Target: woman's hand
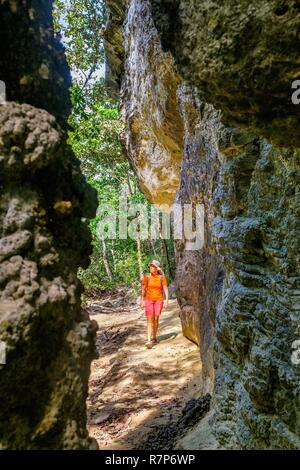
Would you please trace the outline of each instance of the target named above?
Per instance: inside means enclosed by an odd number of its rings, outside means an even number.
[[[142,309],[145,307],[145,303],[143,299],[140,303],[141,310]]]
[[[168,306],[168,300],[165,300],[164,303],[164,305],[163,305],[166,310]]]

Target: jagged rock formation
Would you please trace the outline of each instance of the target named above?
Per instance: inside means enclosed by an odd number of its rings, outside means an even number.
[[[300,3],[295,0],[264,0],[260,1],[226,0],[221,3],[211,0],[151,0],[153,16],[161,35],[163,48],[172,51],[178,68],[184,79],[196,86],[202,100],[212,104],[222,111],[222,123],[231,127],[250,127],[259,134],[270,139],[275,143],[284,146],[300,147],[300,138],[297,130],[300,125],[300,109],[291,102],[292,82],[298,78],[300,61],[298,36],[300,31]]]
[[[131,1],[128,7],[127,17],[124,26],[124,46],[126,53],[121,91],[122,107],[121,111],[127,127],[123,135],[123,140],[126,150],[136,174],[141,188],[150,200],[156,204],[172,204],[179,183],[180,165],[182,158],[183,125],[176,104],[176,91],[180,80],[175,71],[171,54],[163,52],[157,38],[157,32],[151,19],[149,6],[148,2]],[[140,17],[144,21],[135,21]],[[148,27],[144,28],[145,23]]]
[[[205,230],[206,246],[197,252],[188,252],[185,240],[176,243],[178,265],[177,272],[178,294],[183,314],[183,325],[187,334],[200,344],[208,391],[214,374],[210,348],[215,344],[216,387],[212,402],[215,411],[209,422],[223,448],[262,449],[300,449],[299,394],[300,368],[291,361],[293,340],[300,338],[299,319],[299,197],[299,108],[291,104],[291,82],[297,78],[298,57],[296,40],[300,19],[295,13],[298,2],[263,2],[259,6],[253,2],[223,2],[222,7],[209,0],[199,3],[194,0],[162,1],[131,0],[124,11],[124,78],[122,84],[122,107],[138,110],[139,120],[143,125],[132,130],[130,112],[123,114],[127,120],[126,146],[144,190],[139,154],[136,149],[144,146],[144,122],[151,128],[154,124],[151,114],[161,111],[166,100],[157,93],[161,85],[158,65],[164,57],[171,65],[169,51],[173,52],[179,77],[176,98],[171,101],[176,124],[181,118],[183,127],[181,176],[175,200],[201,202],[205,205],[206,223]],[[162,135],[147,128],[147,136],[160,145]],[[155,46],[150,53],[142,42],[155,35]],[[151,154],[144,152],[149,173],[152,167]],[[144,108],[137,101],[141,99],[143,103],[155,103],[155,107]],[[161,186],[165,187],[165,176],[161,174]],[[221,109],[221,127],[216,109]],[[149,180],[146,193],[153,192]],[[153,188],[155,195],[159,189],[156,182]],[[147,148],[153,148],[153,142],[147,142]],[[137,42],[140,47],[131,55]],[[275,147],[263,138],[268,136]],[[108,4],[117,4],[117,0],[109,0]]]
[[[53,32],[52,17],[52,1],[46,0],[27,0],[23,1],[13,0],[1,0],[0,5],[1,11],[0,50],[1,60],[0,79],[6,83],[7,100],[30,104],[45,109],[56,117],[59,123],[65,126],[71,107],[71,103],[68,88],[71,83],[70,72],[65,59],[63,48],[59,41],[55,39]]]
[[[125,9],[127,4],[127,0],[110,0],[107,4],[107,20],[104,35],[106,60],[105,75],[105,80],[107,85],[110,89],[111,94],[119,98],[121,80],[124,69],[124,55],[125,57],[123,34],[123,26]]]
[[[203,375],[204,391],[211,392],[213,387],[214,373],[212,350],[212,342],[216,303],[222,283],[223,271],[217,260],[212,238],[213,208],[213,194],[214,182],[220,163],[217,146],[216,135],[216,130],[219,126],[219,115],[212,106],[201,103],[192,89],[183,83],[177,91],[178,105],[184,125],[184,135],[183,160],[181,169],[180,186],[176,195],[175,202],[182,205],[189,203],[204,205],[204,246],[200,248],[190,242],[189,237],[184,237],[175,241],[177,298],[181,308],[181,318],[183,334],[200,346]]]
[[[214,223],[218,250],[226,270],[223,298],[218,307],[216,330],[219,347],[219,360],[216,385],[217,411],[214,426],[220,441],[228,447],[288,449],[300,449],[298,410],[300,368],[291,362],[292,344],[299,334],[299,258],[297,254],[300,241],[298,230],[299,220],[299,200],[295,192],[300,182],[296,169],[300,151],[276,150],[265,140],[260,140],[251,132],[224,129],[218,146],[226,157],[220,171],[215,193],[215,206],[218,215]]]
[[[66,143],[66,131],[58,123],[65,124],[69,108],[68,88],[69,76],[65,60],[59,45],[54,41],[51,17],[51,1],[26,1],[22,2],[2,1],[0,5],[1,35],[0,79],[6,82],[8,101],[0,106],[0,257],[0,340],[6,343],[6,364],[0,365],[1,406],[0,411],[0,449],[85,449],[92,445],[86,431],[86,410],[85,403],[90,362],[95,355],[93,340],[95,327],[80,307],[81,285],[76,277],[77,267],[89,265],[90,234],[82,219],[93,217],[96,209],[96,196],[83,178],[77,161]]]

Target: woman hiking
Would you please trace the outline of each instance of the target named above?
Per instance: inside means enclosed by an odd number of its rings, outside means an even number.
[[[163,306],[167,309],[168,303],[168,289],[167,280],[161,268],[159,261],[153,260],[149,263],[150,273],[144,276],[142,281],[141,298],[141,308],[145,308],[145,313],[147,320],[147,327],[146,329],[147,341],[145,345],[148,348],[152,348],[153,345],[157,343],[157,334],[159,319]],[[165,295],[165,301],[163,300]]]

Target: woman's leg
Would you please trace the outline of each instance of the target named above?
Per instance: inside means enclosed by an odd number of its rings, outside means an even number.
[[[163,306],[163,301],[156,301],[154,305],[154,315],[153,328],[154,334],[153,339],[156,340],[157,333],[159,324],[159,317],[160,317]]]
[[[154,316],[153,319],[154,317],[153,326],[153,339],[156,340],[158,327],[159,323],[159,316]]]
[[[153,329],[154,313],[154,305],[153,301],[150,301],[146,300],[145,303],[145,312],[147,319],[146,331],[147,343],[150,343]]]
[[[154,326],[153,324],[154,320],[154,316],[152,315],[148,315],[147,318],[146,334],[147,338],[147,342],[151,342],[151,338],[152,332]]]

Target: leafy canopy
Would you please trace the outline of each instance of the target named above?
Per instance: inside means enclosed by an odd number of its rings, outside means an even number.
[[[72,112],[69,121],[70,125],[69,142],[80,161],[82,169],[89,182],[97,191],[99,204],[109,203],[114,208],[118,208],[119,196],[126,186],[129,194],[129,202],[142,202],[147,204],[146,198],[139,189],[133,172],[123,152],[119,137],[123,129],[117,102],[111,98],[105,85],[104,74],[104,57],[103,34],[106,21],[105,0],[55,0],[53,8],[54,25],[56,33],[65,46],[67,60],[71,69],[73,84],[71,88]],[[118,285],[137,285],[141,268],[146,269],[147,261],[155,255],[163,264],[167,264],[161,241],[155,241],[151,244],[146,240],[139,243],[131,238],[114,240],[106,239],[104,243],[97,235],[97,227],[102,218],[98,215],[89,223],[92,235],[93,252],[88,270],[79,270],[79,276],[86,287],[110,287]],[[172,258],[173,243],[169,240],[167,244]]]

